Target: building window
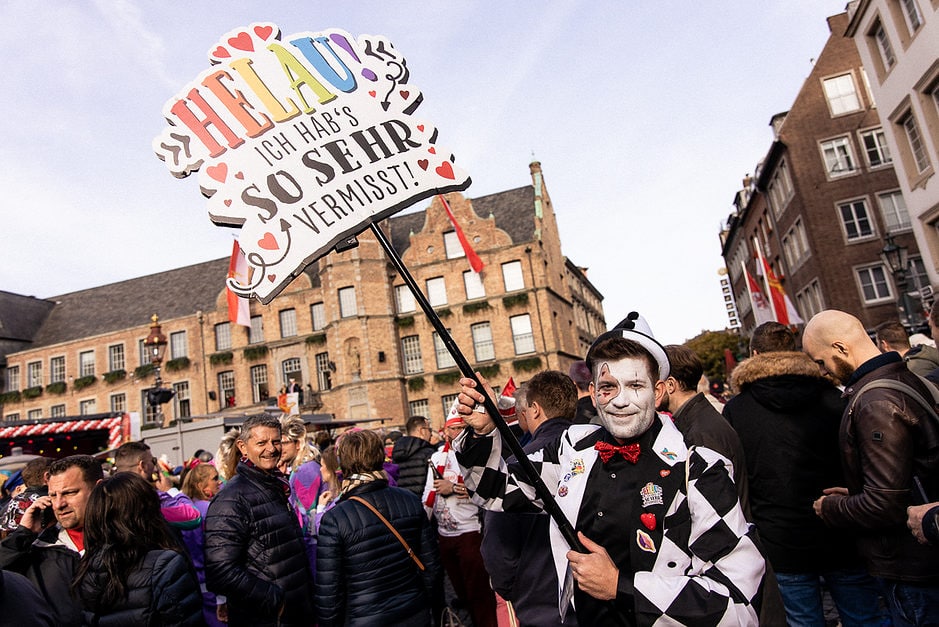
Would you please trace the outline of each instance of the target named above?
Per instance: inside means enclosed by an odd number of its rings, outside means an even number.
[[[253,403],[259,403],[265,401],[269,396],[268,382],[267,365],[263,365],[252,366],[250,371],[252,390],[252,399]]]
[[[923,21],[922,15],[919,10],[915,0],[900,0],[899,3],[903,11],[904,19],[910,35],[911,36],[917,32],[922,25]]]
[[[482,322],[471,326],[471,331],[473,342],[476,363],[495,359],[495,353],[491,327],[489,322]]]
[[[20,391],[20,366],[7,366],[7,391]]]
[[[790,229],[782,239],[783,250],[788,265],[790,269],[796,268],[806,259],[810,256],[809,251],[806,233],[801,218],[798,218]]]
[[[27,412],[27,420],[40,420],[42,417],[42,409],[32,409]]]
[[[290,378],[294,378],[298,384],[302,383],[301,361],[300,358],[290,358],[282,361],[282,379],[285,385],[289,383]]]
[[[119,412],[124,413],[127,409],[126,396],[123,392],[118,394],[112,394],[109,401],[110,407],[110,412]]]
[[[849,139],[846,137],[840,137],[834,139],[822,142],[820,145],[827,173],[830,178],[834,178],[854,173],[857,169],[853,158]]]
[[[447,259],[451,259],[465,257],[465,252],[455,231],[448,231],[443,234],[445,251]]]
[[[151,405],[148,400],[147,395],[147,390],[143,390],[141,393],[141,407],[143,407],[143,415],[142,420],[143,424],[156,424],[160,421],[161,415],[161,410],[159,406]]]
[[[890,70],[896,62],[896,57],[893,50],[892,45],[883,26],[883,23],[878,19],[874,24],[869,35],[874,39],[879,59],[885,72]]]
[[[53,383],[65,381],[66,373],[65,359],[64,355],[50,358],[50,383]]]
[[[66,416],[66,408],[65,404],[59,404],[53,405],[50,409],[50,418],[61,418]]]
[[[768,187],[768,191],[772,208],[777,217],[781,215],[784,209],[794,194],[794,190],[787,163],[783,160],[779,164]]]
[[[297,325],[296,310],[292,308],[279,311],[280,331],[282,338],[293,337],[298,334]]]
[[[191,416],[190,393],[189,383],[185,381],[184,382],[174,383],[173,388],[175,392],[174,399],[174,406],[177,419],[187,418]]]
[[[429,405],[427,399],[420,399],[409,402],[409,412],[410,416],[420,416],[429,417]]]
[[[261,343],[264,341],[263,324],[263,316],[252,316],[250,320],[251,325],[249,331],[249,343],[252,344]]]
[[[188,350],[187,335],[186,331],[178,331],[170,334],[169,342],[170,350],[170,359],[176,359],[188,357]]]
[[[357,316],[357,306],[356,295],[354,286],[339,288],[338,293],[340,308],[340,315],[342,318],[353,317]]]
[[[869,238],[874,235],[872,223],[870,219],[866,201],[863,199],[856,200],[839,204],[838,206],[843,228],[848,242]]]
[[[18,413],[10,413],[5,415],[5,421],[10,422],[15,422],[20,420],[20,414]]]
[[[819,283],[817,279],[813,279],[808,285],[796,294],[797,305],[801,316],[804,320],[809,320],[811,317],[825,309],[824,301]]]
[[[27,387],[29,388],[43,386],[42,371],[42,361],[35,361],[27,364]]]
[[[323,302],[311,304],[312,331],[316,331],[325,329],[326,325],[325,307]]]
[[[108,346],[108,355],[109,371],[125,370],[125,356],[123,344],[119,344],[115,345]]]
[[[486,295],[482,279],[480,274],[472,270],[468,270],[463,272],[464,285],[466,294],[466,299],[468,300],[484,298]]]
[[[454,403],[458,398],[458,394],[451,394],[449,395],[445,395],[441,397],[441,400],[443,412],[443,419],[446,420],[446,418],[449,414],[451,408]]]
[[[857,111],[861,109],[861,105],[853,77],[850,73],[823,80],[823,86],[830,110],[832,116],[836,116]]]
[[[530,316],[529,314],[525,314],[511,317],[510,321],[516,355],[525,354],[535,352],[535,347]]]
[[[892,160],[886,140],[885,135],[881,127],[873,130],[862,132],[860,136],[868,164],[872,168],[883,166],[892,163]]]
[[[863,302],[868,305],[891,301],[893,298],[892,291],[883,265],[875,265],[856,269],[856,274],[860,288]]]
[[[80,401],[79,406],[79,411],[80,415],[90,415],[96,413],[96,399],[88,399]]]
[[[432,307],[436,307],[448,304],[445,282],[444,277],[434,277],[436,278],[427,279],[425,283],[427,298]]]
[[[929,279],[925,264],[920,256],[911,256],[909,258],[909,271],[913,280],[913,284],[916,290],[920,290],[925,286],[930,286]]]
[[[397,312],[400,314],[413,312],[416,310],[416,306],[414,296],[410,289],[407,285],[399,285],[395,287],[395,295]]]
[[[151,363],[151,358],[150,353],[144,343],[144,339],[138,340],[139,365],[143,366],[147,365]]]
[[[215,325],[214,329],[215,339],[215,351],[226,351],[232,349],[231,322],[223,322]]]
[[[521,261],[512,261],[502,264],[502,271],[504,282],[506,292],[521,290],[525,288],[524,280],[523,278]]]
[[[331,376],[332,368],[327,352],[316,354],[315,361],[317,373],[317,379],[318,389],[321,391],[326,391],[331,389]]]
[[[402,348],[404,373],[409,375],[423,372],[423,367],[419,336],[415,335],[402,337]]]
[[[94,351],[85,351],[79,353],[79,377],[92,376],[95,374],[95,356]]]
[[[911,221],[901,192],[897,190],[878,194],[877,197],[887,233],[894,233],[900,231],[911,229]]]
[[[445,369],[455,367],[456,363],[443,341],[435,331],[433,334],[433,340],[435,349],[437,369]]]
[[[900,119],[898,123],[902,127],[908,142],[916,169],[918,174],[924,173],[929,167],[929,160],[922,139],[917,122],[911,110]]]
[[[219,399],[221,408],[233,407],[236,405],[235,388],[235,380],[233,371],[226,371],[218,374],[218,382],[220,395]]]

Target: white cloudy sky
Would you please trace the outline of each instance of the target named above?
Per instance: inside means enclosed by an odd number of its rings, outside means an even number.
[[[231,248],[231,232],[210,224],[195,178],[175,180],[151,151],[151,140],[163,128],[162,104],[209,65],[205,52],[227,31],[259,21],[275,22],[285,34],[339,27],[353,34],[385,34],[408,59],[412,82],[425,93],[420,115],[438,125],[441,142],[474,179],[466,195],[476,197],[529,184],[528,162],[539,159],[560,223],[564,251],[602,291],[607,322],[613,324],[634,308],[644,315],[663,342],[681,342],[706,329],[723,329],[727,319],[718,283],[721,262],[718,234],[743,175],[750,174],[771,143],[770,116],[788,108],[829,35],[825,17],[843,11],[846,0],[723,0],[719,2],[606,0],[534,3],[465,1],[460,3],[362,0],[355,2],[139,2],[100,0],[93,2],[5,2],[0,5],[0,58],[5,60],[0,94],[0,230],[3,247],[0,290],[47,297],[226,256]]]

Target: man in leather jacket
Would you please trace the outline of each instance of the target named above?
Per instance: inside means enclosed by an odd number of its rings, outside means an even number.
[[[921,480],[928,494],[939,494],[939,425],[930,413],[905,392],[888,388],[873,388],[854,398],[865,384],[880,379],[899,381],[912,387],[929,403],[933,397],[922,381],[909,371],[898,352],[881,354],[858,319],[842,311],[826,310],[812,318],[804,331],[803,348],[825,374],[830,374],[844,385],[848,404],[842,419],[839,436],[846,487],[829,487],[813,504],[815,512],[830,526],[851,528],[858,532],[858,548],[871,574],[880,581],[886,602],[896,625],[939,624],[939,547],[921,546],[906,528],[906,508],[914,501],[914,476]]]

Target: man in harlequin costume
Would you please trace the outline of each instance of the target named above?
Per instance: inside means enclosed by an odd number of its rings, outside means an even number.
[[[550,541],[559,583],[559,613],[575,609],[579,625],[649,625],[654,624],[757,625],[765,563],[754,539],[755,531],[742,514],[728,461],[707,447],[688,447],[668,417],[655,413],[670,369],[666,354],[643,319],[633,312],[613,329],[597,338],[585,357],[592,376],[591,390],[602,425],[574,425],[541,450],[528,457],[574,528],[587,553],[570,550],[553,520]],[[463,378],[459,410],[469,426],[454,444],[467,486],[476,502],[491,510],[526,511],[538,505],[533,487],[519,467],[502,462],[502,439],[490,416],[473,410],[484,398],[471,379]]]

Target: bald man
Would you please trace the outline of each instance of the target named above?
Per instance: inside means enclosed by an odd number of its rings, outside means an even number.
[[[847,487],[829,487],[813,504],[815,512],[830,526],[852,529],[858,534],[858,548],[871,574],[879,579],[895,625],[939,625],[939,547],[920,545],[906,527],[908,506],[915,503],[914,476],[921,481],[928,495],[939,496],[939,423],[907,393],[889,388],[870,388],[856,400],[855,396],[864,385],[879,378],[899,381],[912,387],[925,399],[933,398],[923,382],[909,371],[897,351],[881,353],[857,318],[842,311],[826,310],[813,317],[804,330],[803,348],[825,374],[833,376],[845,386],[844,395],[849,400],[840,427],[840,449]]]

